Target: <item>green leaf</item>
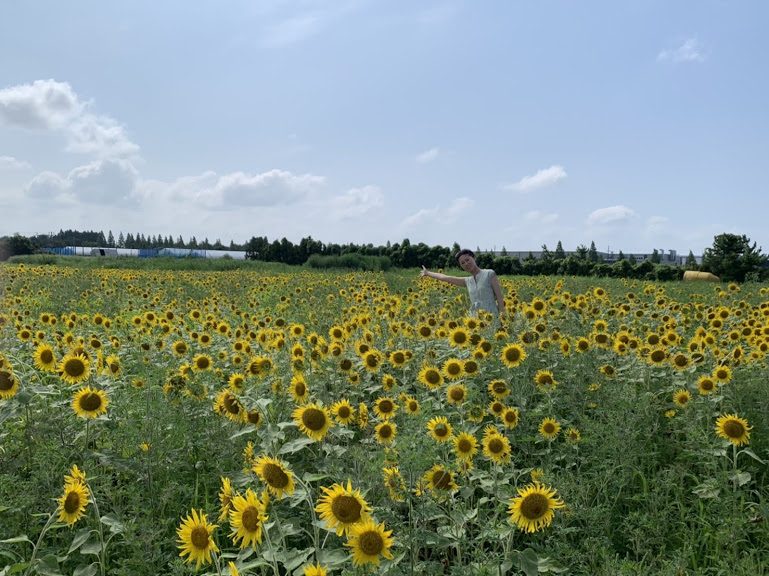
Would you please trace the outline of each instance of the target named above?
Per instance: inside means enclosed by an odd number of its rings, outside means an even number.
[[[281,454],[288,454],[297,452],[301,450],[307,446],[314,443],[313,439],[306,437],[302,437],[286,443],[282,446],[278,453]]]
[[[80,554],[90,554],[99,555],[101,551],[101,544],[98,540],[94,539],[87,542],[80,547]]]
[[[55,555],[50,554],[40,558],[36,567],[38,574],[42,576],[63,576],[59,568],[58,560]]]
[[[79,566],[73,571],[73,576],[95,576],[98,571],[98,563],[94,562],[86,566]]]
[[[321,480],[328,477],[328,474],[314,473],[305,473],[302,478],[304,482],[312,482],[316,481]]]
[[[738,472],[731,476],[731,480],[737,484],[737,486],[742,486],[750,482],[751,478],[751,474],[748,472]]]
[[[253,432],[257,429],[252,425],[248,425],[243,428],[229,437],[230,440],[233,440],[239,437]]]
[[[26,542],[32,544],[34,547],[34,543],[25,535],[21,535],[19,536],[18,536],[3,540],[0,540],[0,543],[9,543]]]
[[[29,566],[29,562],[21,562],[23,563],[18,563],[11,565],[7,567],[1,572],[0,571],[0,576],[8,576],[19,573],[26,570]]]
[[[88,539],[91,533],[91,529],[82,529],[76,533],[73,539],[67,554],[70,554],[82,546]]]
[[[766,464],[766,461],[765,461],[761,459],[751,450],[747,448],[745,448],[738,453],[740,454],[744,453],[746,454],[750,457],[762,464]]]
[[[519,566],[527,576],[537,576],[539,572],[539,560],[536,552],[532,548],[528,548],[519,553]]]
[[[703,499],[710,499],[717,498],[720,492],[720,488],[715,480],[711,479],[693,489],[693,493]]]
[[[110,514],[106,514],[101,517],[101,522],[109,527],[110,532],[114,534],[120,533],[124,531],[124,526],[115,516]]]

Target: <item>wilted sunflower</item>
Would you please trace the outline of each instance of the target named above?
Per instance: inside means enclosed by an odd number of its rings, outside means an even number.
[[[388,420],[379,424],[375,428],[375,438],[380,444],[387,445],[391,444],[397,435],[397,426],[395,423]]]
[[[509,344],[504,347],[501,353],[501,361],[509,368],[514,368],[520,365],[526,359],[526,354],[523,348],[517,344]]]
[[[511,457],[511,448],[509,440],[504,436],[498,433],[484,434],[482,442],[483,448],[483,453],[486,458],[498,464],[509,462]]]
[[[440,494],[455,490],[458,488],[452,472],[440,464],[436,464],[423,475],[423,481],[432,492]]]
[[[451,425],[446,417],[436,416],[431,419],[427,424],[427,429],[431,437],[435,440],[440,443],[446,442],[450,440],[453,434],[453,430]]]
[[[239,399],[228,389],[223,389],[218,395],[214,405],[215,412],[226,417],[232,421],[238,423],[243,423],[246,416],[246,411]]]
[[[211,554],[219,551],[212,537],[213,532],[217,525],[209,524],[206,516],[202,510],[198,511],[193,509],[190,515],[183,519],[177,531],[178,539],[177,547],[181,550],[179,554],[182,558],[187,555],[186,561],[190,563],[195,562],[197,570],[203,563],[208,564],[212,561]]]
[[[221,483],[220,491],[218,495],[220,507],[220,513],[218,521],[226,521],[229,517],[229,513],[232,507],[232,500],[235,494],[233,492],[230,479],[226,477],[220,477]]]
[[[518,489],[518,495],[510,500],[508,510],[511,522],[515,523],[522,531],[532,533],[549,526],[552,522],[554,517],[554,510],[565,507],[562,500],[558,498],[556,490],[550,488],[537,482]]]
[[[0,368],[0,399],[10,399],[18,393],[19,387],[19,380],[11,369],[10,365]]]
[[[231,537],[234,544],[238,544],[242,550],[250,545],[254,547],[261,542],[263,527],[267,519],[265,505],[256,495],[250,487],[244,495],[237,494],[233,499],[230,514]]]
[[[347,399],[343,399],[332,405],[331,410],[332,413],[337,422],[343,425],[347,425],[352,424],[355,420],[355,411],[351,403]]]
[[[437,367],[433,366],[425,366],[420,371],[417,379],[429,389],[435,389],[439,387],[443,384],[443,377]]]
[[[302,432],[315,441],[320,441],[324,438],[332,424],[332,422],[327,410],[318,404],[313,403],[305,406],[298,407],[293,411],[292,416],[296,424]]]
[[[398,406],[391,397],[380,397],[375,401],[373,410],[378,417],[384,420],[394,417],[396,412],[397,412]]]
[[[539,432],[542,437],[548,440],[552,440],[556,438],[561,430],[561,425],[555,419],[551,418],[544,418],[541,422],[538,429]]]
[[[88,490],[84,482],[79,480],[68,477],[65,481],[64,490],[62,495],[58,500],[59,521],[65,523],[69,526],[73,525],[85,514],[85,510],[89,502]]]
[[[281,461],[263,454],[255,460],[253,464],[253,470],[266,486],[269,492],[276,498],[281,499],[284,494],[291,495],[295,489],[293,474],[289,468]]]
[[[687,406],[691,399],[691,394],[688,390],[684,389],[679,389],[674,392],[673,397],[673,401],[677,406],[682,407]]]
[[[581,442],[581,433],[577,428],[572,426],[567,429],[565,433],[566,438],[569,443],[575,444]]]
[[[751,428],[746,419],[738,417],[738,414],[725,414],[718,418],[715,425],[715,431],[718,436],[727,440],[735,446],[739,446],[749,444],[750,432]]]
[[[84,355],[71,353],[64,356],[61,360],[58,366],[58,371],[62,380],[70,384],[77,384],[87,379],[90,375],[90,362]]]
[[[504,398],[510,394],[510,390],[505,381],[501,379],[495,379],[490,381],[487,387],[488,391],[495,399],[500,400]]]
[[[449,404],[455,405],[459,405],[463,403],[467,398],[467,389],[464,385],[460,384],[453,384],[447,388],[446,393],[447,400]]]
[[[394,501],[400,502],[404,501],[404,494],[406,489],[404,480],[397,466],[395,467],[387,467],[383,468],[383,482],[388,492],[390,499]]]
[[[706,375],[702,375],[698,380],[697,384],[698,390],[701,395],[708,395],[714,392],[716,388],[715,382],[713,378]]]
[[[82,418],[91,419],[95,418],[102,414],[106,413],[106,409],[109,402],[106,393],[102,390],[89,387],[86,387],[76,392],[72,402],[72,407],[76,414]]]
[[[474,435],[466,432],[462,432],[453,438],[454,450],[457,457],[461,460],[472,460],[477,451],[477,440]]]
[[[394,541],[391,537],[392,531],[385,529],[385,523],[377,524],[370,520],[354,526],[350,529],[346,546],[350,548],[353,556],[353,565],[358,566],[368,564],[378,565],[382,556],[392,560],[393,556],[390,550]]]
[[[347,535],[353,526],[370,520],[371,509],[359,490],[353,489],[349,479],[346,486],[337,483],[330,487],[322,487],[323,494],[319,498],[315,509],[319,514],[321,519],[327,524],[328,528],[336,532],[338,536]]]
[[[37,347],[34,353],[34,365],[39,369],[48,372],[54,372],[56,369],[56,360],[53,349],[50,345],[41,342]]]

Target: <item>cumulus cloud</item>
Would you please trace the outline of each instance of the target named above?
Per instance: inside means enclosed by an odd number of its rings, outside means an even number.
[[[25,192],[29,197],[45,201],[53,201],[61,203],[100,204],[124,204],[128,202],[135,202],[135,190],[139,180],[138,172],[129,161],[118,159],[104,159],[74,168],[65,176],[47,171],[36,175],[27,186]]]
[[[543,224],[551,224],[557,221],[560,216],[556,213],[547,213],[537,210],[533,210],[535,211],[530,211],[525,214],[525,219],[528,221]]]
[[[657,57],[657,61],[670,61],[676,63],[702,62],[706,59],[703,51],[703,47],[699,41],[695,38],[688,38],[681,45],[673,49],[668,49],[660,51]]]
[[[0,90],[0,121],[8,125],[31,130],[43,130],[63,132],[68,142],[67,151],[87,154],[102,158],[111,157],[128,157],[138,153],[139,147],[129,139],[123,126],[108,116],[94,114],[88,111],[90,104],[81,100],[69,84],[50,80],[37,80],[30,84],[18,85]]]
[[[361,188],[355,188],[351,189],[342,195],[332,198],[330,203],[332,214],[335,218],[343,219],[356,218],[360,217],[384,205],[384,197],[381,191],[377,186],[368,185]]]
[[[0,156],[0,171],[5,170],[23,170],[29,168],[30,166],[28,163],[17,159],[11,156]]]
[[[627,221],[636,216],[636,214],[633,210],[625,206],[619,205],[594,210],[588,217],[587,221],[589,225],[613,224]]]
[[[465,212],[474,205],[474,201],[466,197],[455,198],[448,207],[437,206],[433,208],[425,209],[421,209],[404,219],[402,223],[402,227],[412,227],[427,223],[450,224],[456,221],[461,214]]]
[[[431,162],[437,158],[439,154],[439,150],[436,146],[417,155],[416,162],[422,164],[426,164]]]
[[[526,176],[516,183],[504,185],[502,189],[523,192],[528,192],[532,190],[545,187],[550,186],[567,177],[567,173],[561,165],[553,165],[551,167],[537,171],[534,175]]]

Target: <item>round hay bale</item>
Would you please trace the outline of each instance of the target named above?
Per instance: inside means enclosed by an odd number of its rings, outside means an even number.
[[[719,277],[709,272],[693,271],[689,270],[684,272],[683,279],[685,281],[720,281]]]

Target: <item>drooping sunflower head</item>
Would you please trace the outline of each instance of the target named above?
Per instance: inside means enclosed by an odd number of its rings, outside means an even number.
[[[296,424],[302,432],[315,441],[319,441],[323,439],[332,425],[331,419],[326,409],[318,404],[313,403],[307,405],[298,407],[293,411],[292,416]]]
[[[322,487],[323,494],[319,499],[315,508],[321,519],[326,522],[327,526],[339,535],[348,534],[351,528],[356,525],[368,521],[370,517],[371,509],[359,490],[353,489],[349,479],[346,486],[337,483],[330,487]]]
[[[10,399],[18,393],[19,387],[19,380],[9,365],[6,366],[0,369],[0,399]]]

